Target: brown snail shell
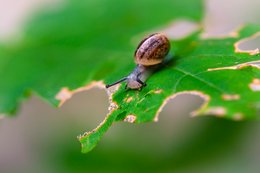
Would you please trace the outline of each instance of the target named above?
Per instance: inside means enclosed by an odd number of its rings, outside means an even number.
[[[161,63],[165,57],[168,53],[170,49],[170,43],[166,36],[160,33],[155,33],[142,40],[138,46],[136,50],[134,55],[135,59],[135,63],[138,64],[142,65],[147,66],[155,65]]]
[[[170,58],[172,57],[169,52],[170,48],[170,43],[166,36],[160,33],[155,33],[142,40],[138,46],[136,50],[134,55],[135,59],[135,63],[137,64],[136,68],[127,76],[111,84],[106,85],[106,88],[108,88],[122,82],[127,81],[127,84],[125,88],[136,89],[142,89],[142,87],[146,86],[145,80],[159,67],[166,63],[168,61],[166,57]]]

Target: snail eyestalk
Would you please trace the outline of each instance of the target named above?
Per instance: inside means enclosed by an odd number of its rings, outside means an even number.
[[[123,78],[111,84],[106,85],[106,88],[110,88],[110,87],[122,82],[126,81],[128,78],[126,77]]]

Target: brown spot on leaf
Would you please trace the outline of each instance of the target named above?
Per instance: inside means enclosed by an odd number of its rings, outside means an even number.
[[[159,114],[162,110],[165,105],[172,99],[173,99],[179,95],[186,94],[196,95],[202,98],[203,100],[204,98],[204,102],[201,107],[197,110],[191,113],[192,117],[193,116],[197,115],[206,108],[210,99],[211,98],[207,95],[199,91],[182,91],[184,92],[179,92],[167,97],[163,102],[157,111],[155,116],[154,121],[157,122],[159,117]]]
[[[55,96],[56,99],[60,101],[59,106],[59,107],[61,106],[69,99],[75,94],[80,92],[88,90],[94,87],[105,88],[105,86],[103,82],[104,81],[94,81],[87,85],[76,89],[74,90],[70,90],[66,87],[62,88],[59,93]]]
[[[255,45],[251,43],[250,45],[250,42],[254,42],[255,40],[260,39],[260,32],[258,32],[253,35],[249,37],[242,39],[234,44],[236,54],[237,53],[247,53],[251,55],[255,55],[260,53],[260,51],[259,42],[255,43]]]
[[[114,86],[109,88],[108,90],[107,88],[107,93],[109,97],[109,104],[110,102],[108,109],[109,110],[109,114],[111,114],[114,110],[118,109],[118,104],[112,100],[112,97],[114,93],[118,90],[121,84]]]
[[[251,67],[249,66],[254,67],[260,69],[260,60],[256,61],[253,61],[240,64],[233,66],[222,67],[216,68],[210,68],[206,71],[210,71],[223,70],[237,70],[247,67]]]
[[[260,79],[254,78],[256,79],[253,79],[252,83],[249,84],[250,89],[253,91],[260,91]]]
[[[154,92],[155,94],[159,94],[164,90],[160,89],[159,90],[155,90]]]
[[[239,121],[243,120],[244,117],[242,113],[235,113],[233,116],[233,120]]]
[[[124,120],[124,122],[134,123],[136,119],[136,116],[134,115],[127,115]]]
[[[229,94],[223,94],[222,97],[223,100],[239,100],[240,99],[240,95],[236,94],[231,95]]]
[[[131,102],[133,99],[133,97],[127,97],[129,98],[125,98],[124,101],[127,103]]]
[[[220,117],[221,117],[225,116],[226,112],[226,109],[223,107],[209,107],[205,112],[204,114],[210,115],[214,115]]]

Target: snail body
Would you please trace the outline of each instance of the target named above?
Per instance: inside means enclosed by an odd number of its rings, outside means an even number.
[[[146,85],[145,81],[155,70],[156,69],[162,65],[167,59],[166,57],[169,57],[170,43],[166,36],[160,33],[155,33],[142,40],[139,44],[135,52],[134,57],[135,62],[137,65],[136,67],[128,76],[121,79],[112,84],[106,85],[106,88],[108,88],[124,81],[128,81],[127,82],[126,88],[135,89],[140,89]]]

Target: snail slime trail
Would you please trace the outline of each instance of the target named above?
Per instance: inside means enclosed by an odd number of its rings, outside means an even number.
[[[145,86],[147,86],[145,82],[150,75],[157,69],[167,62],[171,57],[169,53],[170,47],[170,43],[167,37],[164,35],[160,33],[155,33],[143,39],[139,44],[135,52],[134,57],[135,62],[137,65],[135,69],[127,76],[111,84],[105,86],[108,88],[122,82],[126,81],[127,83],[125,88],[136,89],[140,89]]]

